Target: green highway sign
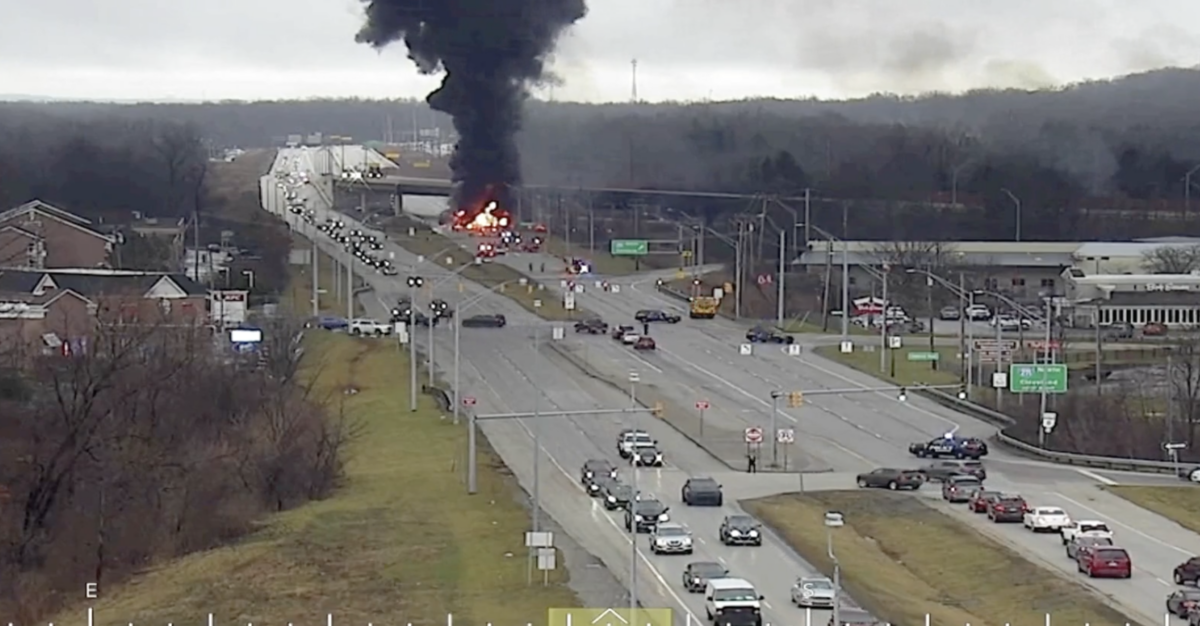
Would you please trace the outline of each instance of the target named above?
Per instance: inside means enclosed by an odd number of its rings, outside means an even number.
[[[1009,390],[1014,393],[1052,393],[1059,394],[1067,392],[1068,367],[1064,364],[1014,364],[1009,367]]]
[[[610,243],[610,253],[614,256],[642,256],[648,254],[648,240],[612,240]]]
[[[912,361],[919,361],[923,362],[938,361],[940,357],[939,353],[935,351],[931,352],[909,352],[907,356],[907,360]]]
[[[620,608],[549,608],[548,626],[672,626],[673,611],[669,609],[640,608],[633,611],[627,607]]]

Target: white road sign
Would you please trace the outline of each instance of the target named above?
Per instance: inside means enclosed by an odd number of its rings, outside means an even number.
[[[790,428],[780,428],[776,434],[778,443],[790,444],[795,442],[795,436],[794,429]]]
[[[576,306],[576,300],[574,292],[565,292],[563,295],[563,299],[564,309],[569,310],[567,311],[575,310]]]
[[[618,285],[613,284],[612,286],[611,284],[609,291],[612,293],[620,293],[620,286]]]
[[[574,288],[574,292],[576,293],[580,293],[580,294],[585,292],[585,288],[584,285],[580,284],[576,284]]]
[[[565,330],[562,326],[557,326],[552,328],[552,338],[555,340],[560,340],[564,339],[565,335]]]
[[[753,346],[749,343],[744,343],[739,345],[739,355],[745,356],[752,355],[753,351]]]
[[[844,354],[848,354],[853,352],[853,343],[850,341],[842,341],[840,344],[840,352]]]
[[[1057,414],[1054,412],[1046,412],[1042,414],[1042,428],[1048,433],[1053,430],[1056,425],[1057,419]]]
[[[747,427],[744,432],[744,439],[746,443],[761,443],[763,440],[763,433],[762,428],[756,427]]]
[[[801,353],[801,346],[798,344],[788,344],[785,349],[785,353],[790,356],[799,356]]]

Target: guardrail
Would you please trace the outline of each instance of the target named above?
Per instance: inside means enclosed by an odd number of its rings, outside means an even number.
[[[995,437],[996,441],[1023,454],[1058,464],[1149,473],[1175,474],[1179,466],[1173,462],[1131,458],[1076,454],[1043,449],[1006,434],[1004,429],[1015,424],[1015,420],[1009,416],[972,402],[938,390],[916,388],[914,391],[936,402],[1000,427]]]

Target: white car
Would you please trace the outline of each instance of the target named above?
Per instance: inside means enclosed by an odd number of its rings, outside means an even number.
[[[800,577],[793,585],[791,589],[791,599],[793,604],[798,607],[823,609],[832,608],[837,596],[832,580],[825,577]]]
[[[623,344],[627,345],[631,345],[635,344],[640,337],[637,333],[630,332],[624,334],[621,339]]]
[[[365,318],[351,319],[348,326],[348,331],[351,335],[364,336],[372,335],[376,336],[392,335],[393,327],[391,324],[384,323],[377,320]]]
[[[1061,540],[1064,545],[1069,543],[1079,536],[1087,536],[1104,537],[1112,539],[1113,535],[1111,530],[1105,522],[1093,520],[1081,520],[1079,521],[1073,521],[1069,524],[1061,528]]]
[[[1060,532],[1062,528],[1071,525],[1070,516],[1060,507],[1035,507],[1031,510],[1026,512],[1023,517],[1023,525],[1028,529],[1034,532]]]
[[[618,443],[618,452],[622,458],[631,458],[635,449],[641,446],[655,446],[657,443],[648,432],[637,430],[624,433]]]
[[[973,321],[984,321],[989,319],[993,316],[988,306],[975,304],[969,306],[964,310],[968,320]]]
[[[693,541],[692,534],[683,526],[677,523],[658,523],[650,534],[650,548],[653,554],[693,554]]]

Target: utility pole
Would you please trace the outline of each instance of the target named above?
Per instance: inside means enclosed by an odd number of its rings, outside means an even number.
[[[631,60],[631,102],[636,104],[639,100],[638,97],[637,74],[637,68],[638,62],[636,58]]]
[[[1045,300],[1046,311],[1045,309],[1046,330],[1045,339],[1045,362],[1053,363],[1055,359],[1051,343],[1052,336],[1051,334],[1053,324],[1051,306],[1051,300],[1048,296]],[[1038,419],[1042,421],[1047,410],[1047,393],[1044,390],[1040,395],[1040,407]],[[1042,427],[1039,431],[1039,447],[1045,448],[1046,442],[1046,429]]]
[[[849,341],[849,282],[848,243],[846,238],[848,229],[848,207],[844,200],[842,206],[842,220],[843,224],[842,239],[842,300],[841,304],[842,314],[842,323],[841,342]]]
[[[781,229],[779,233],[779,240],[778,244],[779,248],[779,267],[777,275],[777,326],[782,328],[785,318],[785,278],[786,280],[785,267],[786,231]]]

